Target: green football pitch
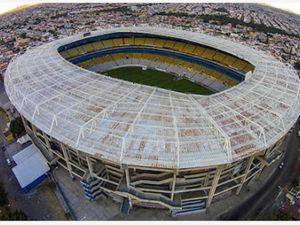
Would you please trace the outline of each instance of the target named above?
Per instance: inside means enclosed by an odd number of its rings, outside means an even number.
[[[155,70],[151,69],[144,70],[140,67],[122,67],[118,68],[104,72],[103,74],[112,77],[132,82],[162,88],[179,92],[186,93],[198,94],[207,95],[214,93],[210,90],[198,84],[192,82],[186,79],[177,79],[176,76],[169,73]]]

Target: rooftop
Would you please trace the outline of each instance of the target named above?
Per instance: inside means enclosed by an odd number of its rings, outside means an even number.
[[[115,32],[144,32],[186,39],[228,52],[248,61],[255,66],[254,72],[247,75],[245,81],[230,89],[208,96],[185,94],[158,88],[141,85],[108,77],[86,70],[68,62],[56,50],[61,46],[83,38],[82,34],[55,41],[38,47],[29,49],[22,55],[12,60],[5,74],[5,87],[10,100],[20,113],[29,121],[48,134],[72,147],[100,158],[106,159],[122,164],[178,169],[210,166],[232,162],[246,157],[269,147],[283,137],[296,121],[300,111],[299,93],[300,83],[296,72],[291,66],[280,62],[261,51],[255,50],[243,45],[219,38],[198,33],[157,27],[130,27],[94,31],[91,35],[100,35]]]

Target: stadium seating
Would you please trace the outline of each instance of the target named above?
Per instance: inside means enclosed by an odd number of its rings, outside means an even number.
[[[105,64],[108,69],[108,64],[112,67],[123,65],[135,64],[139,64],[146,65],[150,67],[156,67],[167,70],[173,73],[183,73],[183,71],[190,71],[190,77],[193,73],[193,79],[197,79],[198,74],[203,74],[212,80],[219,81],[225,83],[229,86],[233,86],[239,82],[211,69],[206,68],[206,67],[170,57],[151,54],[137,53],[117,53],[119,54],[114,54],[88,60],[81,63],[79,65],[84,68],[90,68],[96,65]]]
[[[184,48],[183,47],[182,52],[184,52],[188,54],[193,54],[194,51],[196,47],[195,45],[187,44],[186,44]]]
[[[132,38],[124,38],[124,44],[127,45],[134,45],[134,39]]]
[[[225,53],[202,46],[197,46],[192,44],[188,44],[183,42],[178,42],[169,40],[165,40],[158,38],[150,38],[133,37],[129,38],[118,38],[105,40],[83,45],[61,52],[62,56],[68,59],[74,58],[81,54],[107,48],[126,46],[134,45],[139,46],[145,46],[169,49],[197,56],[205,59],[212,60],[235,69],[241,71],[245,73],[251,70],[253,70],[253,66],[247,62]]]
[[[97,41],[99,42],[95,42],[91,44],[94,46],[95,50],[98,50],[104,48],[104,47],[101,41]]]
[[[166,40],[160,39],[155,39],[154,42],[154,46],[163,48],[165,44]]]
[[[102,43],[104,48],[110,48],[114,46],[114,42],[110,39],[108,40],[106,40],[102,41]]]
[[[123,46],[124,45],[123,38],[116,38],[118,39],[113,39],[114,46]]]
[[[164,45],[164,49],[165,48],[173,49],[173,46],[176,44],[174,43],[176,42],[167,40]]]
[[[105,49],[129,46],[145,46],[160,49],[166,49],[191,55],[204,59],[216,62],[230,68],[246,73],[249,71],[253,71],[254,67],[249,63],[232,55],[207,47],[175,40],[150,37],[122,37],[96,41],[91,43],[84,44],[59,52],[63,57],[69,60],[79,58],[86,53],[90,53]],[[197,74],[204,74],[211,79],[222,82],[229,86],[236,85],[239,81],[219,72],[191,62],[163,55],[164,56],[145,53],[117,53],[115,54],[92,58],[78,64],[84,68],[90,68],[96,65],[105,64],[105,69],[108,65],[115,66],[126,64],[147,64],[154,67],[161,67],[175,73],[181,71],[181,67],[186,71],[191,71],[187,76],[193,77],[193,79],[197,79]]]
[[[134,40],[134,44],[138,46],[145,45],[145,38],[135,38]]]

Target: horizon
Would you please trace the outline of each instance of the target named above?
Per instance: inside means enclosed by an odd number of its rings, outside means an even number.
[[[22,2],[3,2],[0,0],[0,15],[10,12],[12,12],[16,10],[21,7],[25,7],[27,6],[29,7],[37,4],[50,3],[59,3],[55,1],[51,2],[41,2],[33,0],[32,1]],[[278,2],[266,3],[252,2],[255,3],[265,5],[273,8],[280,9],[288,13],[293,13],[299,15],[300,15],[300,2]],[[74,2],[67,1],[63,2],[60,3],[85,3],[86,2]],[[240,3],[242,4],[244,2],[233,2],[236,3]],[[92,1],[91,1],[88,3],[97,3]],[[214,3],[222,3],[220,2],[211,2]],[[102,2],[97,2],[100,3]]]

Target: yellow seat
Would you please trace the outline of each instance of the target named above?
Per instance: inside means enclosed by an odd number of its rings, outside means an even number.
[[[213,57],[216,52],[217,51],[213,50],[207,48],[203,54],[203,56],[204,58],[212,60]]]
[[[118,39],[113,39],[114,46],[123,46],[124,45],[123,40],[123,38],[116,38]]]
[[[196,47],[195,45],[187,44],[186,44],[184,48],[183,47],[182,51],[189,54],[192,54]]]
[[[134,59],[140,60],[141,58],[142,53],[133,53],[132,56],[133,60]]]
[[[180,42],[175,42],[174,46],[173,47],[174,50],[179,51],[183,51],[181,50],[185,47],[186,43]]]
[[[166,41],[162,39],[158,39],[158,38],[154,40],[154,45],[158,47],[161,47],[161,49],[164,45]]]
[[[134,38],[134,44],[140,46],[140,45],[144,45],[145,39],[146,38]]]
[[[145,60],[145,54],[141,53],[140,58],[141,60]]]
[[[103,57],[99,57],[101,58],[96,58],[95,61],[97,64],[103,64],[104,62],[104,61]]]
[[[232,65],[232,67],[233,67],[240,71],[244,71],[242,70],[248,65],[246,64],[249,64],[244,61],[239,59],[235,61]]]
[[[90,52],[94,51],[94,49],[92,45],[90,44],[85,44],[87,45],[83,45],[82,47],[85,51],[86,52]]]
[[[155,46],[154,43],[155,39],[151,38],[145,38],[144,45],[147,46]]]
[[[176,44],[174,43],[176,42],[172,41],[167,40],[165,43],[164,48],[173,49],[173,46]]]
[[[87,68],[89,67],[89,62],[90,64],[89,60],[87,61],[85,61],[79,64],[80,67]]]
[[[70,56],[70,58],[74,58],[74,57],[79,55],[78,51],[74,50],[74,47],[73,49],[69,49],[68,52],[68,53]]]
[[[253,71],[254,70],[254,66],[249,63],[247,63],[247,64],[243,70],[242,71],[246,73],[250,71]]]
[[[132,38],[124,38],[124,44],[127,45],[134,45],[134,39]]]
[[[66,59],[70,58],[70,56],[68,52],[69,51],[64,51],[59,53],[63,56],[62,57]]]
[[[204,52],[205,52],[205,48],[197,46],[194,50],[193,53],[193,54],[197,56],[202,57]]]
[[[112,40],[110,39],[108,40],[102,41],[102,46],[103,44],[104,48],[110,48],[114,46],[114,44]]]
[[[96,50],[104,48],[104,47],[101,41],[96,42],[92,43],[92,44]]]
[[[116,61],[124,59],[124,54],[114,54],[113,57]]]
[[[214,55],[213,60],[222,64],[223,64],[223,61],[226,56],[225,54],[218,52]]]
[[[228,66],[232,66],[232,65],[237,59],[238,58],[228,55],[224,58],[223,63]]]
[[[73,49],[75,50],[77,55],[78,55],[84,52],[85,50],[80,46],[77,47]]]

